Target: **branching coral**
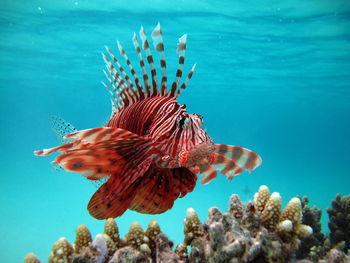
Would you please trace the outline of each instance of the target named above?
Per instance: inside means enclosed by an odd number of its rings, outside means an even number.
[[[315,206],[311,208],[309,206],[309,201],[308,197],[301,198],[302,208],[302,223],[310,226],[313,230],[313,234],[308,237],[301,239],[301,242],[299,248],[296,253],[297,259],[308,258],[316,262],[325,255],[325,250],[324,245],[325,237],[321,230],[321,224],[320,220],[321,220],[322,211]]]
[[[192,207],[187,209],[186,217],[184,221],[184,228],[185,238],[184,243],[190,245],[193,239],[198,238],[204,235],[204,232],[202,224],[199,219],[197,214]]]
[[[54,243],[52,251],[49,258],[49,263],[53,263],[70,262],[72,261],[74,250],[71,244],[63,237],[62,237]]]
[[[250,262],[254,261],[263,262],[286,262],[293,256],[297,246],[297,238],[301,235],[312,234],[310,228],[301,224],[301,207],[299,199],[292,199],[283,213],[282,210],[281,196],[277,193],[269,194],[270,192],[266,186],[259,188],[259,193],[255,195],[256,206],[250,201],[246,206],[242,203],[237,195],[232,195],[229,204],[229,212],[225,213],[221,213],[218,208],[210,208],[208,219],[204,225],[204,233],[198,236],[194,236],[191,245],[192,251],[189,260],[195,262],[230,262],[235,259],[238,262]],[[194,217],[194,211],[192,211],[192,217]],[[187,229],[185,223],[185,234]]]
[[[148,248],[148,242],[149,240],[145,234],[141,226],[138,222],[133,222],[130,227],[129,231],[124,238],[127,244],[137,249],[141,249],[141,245],[143,245],[144,250],[147,245]],[[149,251],[149,248],[145,250]]]
[[[149,253],[152,255],[152,259],[156,259],[156,253],[155,255],[156,247],[156,240],[157,236],[161,233],[161,230],[159,225],[157,221],[153,219],[154,220],[151,220],[145,232],[145,235],[148,239],[148,247],[147,249],[146,244],[144,245],[143,250],[145,250],[149,249]]]
[[[344,250],[346,251],[350,249],[350,196],[341,197],[340,195],[337,195],[335,200],[332,201],[332,207],[327,209],[327,212],[329,216],[329,224],[328,224],[330,231],[329,239],[332,247],[343,241],[345,242]]]
[[[224,263],[229,262],[246,263],[251,262],[260,263],[277,263],[288,262],[294,259],[298,248],[306,240],[316,240],[321,244],[323,239],[315,236],[320,234],[319,218],[320,214],[316,208],[310,209],[307,205],[307,199],[292,198],[283,211],[280,193],[271,193],[267,186],[261,186],[255,195],[254,200],[244,204],[237,195],[232,195],[229,202],[228,212],[222,212],[216,207],[209,208],[208,218],[203,225],[193,207],[188,209],[184,223],[184,241],[174,248],[172,243],[162,232],[157,221],[151,220],[145,232],[137,222],[132,223],[128,233],[120,239],[118,227],[114,219],[108,219],[105,224],[104,234],[98,234],[93,241],[90,232],[84,224],[78,227],[74,246],[70,245],[66,239],[62,238],[55,242],[48,263],[199,263]],[[346,262],[349,258],[341,250],[348,245],[343,238],[341,243],[327,253],[327,262]],[[339,212],[348,213],[347,201],[337,197],[329,213],[336,217],[330,222],[339,224]],[[318,249],[322,246],[306,246],[300,253],[314,262],[326,262],[319,259],[326,253],[321,254]],[[25,263],[41,263],[33,254],[28,254],[25,259]],[[312,230],[311,226],[315,228],[314,235],[312,235]],[[306,260],[298,262],[311,262]]]
[[[81,251],[84,247],[88,247],[92,241],[91,234],[87,227],[84,225],[79,225],[76,232],[76,239],[74,245],[74,249],[76,253],[80,253]]]
[[[104,227],[104,233],[108,235],[115,243],[116,246],[118,246],[120,242],[119,231],[118,227],[114,219],[110,218],[106,220]]]
[[[28,253],[25,257],[24,262],[27,263],[40,263],[40,260],[32,253]]]
[[[269,230],[274,231],[277,226],[278,222],[280,221],[280,217],[282,210],[282,202],[280,194],[276,192],[274,192],[269,198],[266,203],[265,207],[261,213],[261,218],[263,226],[264,226]]]
[[[258,212],[262,212],[264,209],[266,204],[270,197],[270,191],[266,185],[261,185],[257,193],[254,196],[254,203],[255,207]]]
[[[103,234],[102,236],[104,239],[106,243],[106,247],[107,251],[105,258],[106,256],[106,261],[108,261],[108,259],[112,258],[117,249],[117,245],[111,238],[111,237],[106,234]]]

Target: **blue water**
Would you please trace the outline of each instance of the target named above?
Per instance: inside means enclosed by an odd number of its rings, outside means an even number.
[[[323,230],[327,232],[327,214],[325,210],[337,193],[349,194],[350,123],[350,4],[347,0],[275,1],[181,1],[177,2],[125,0],[117,1],[46,1],[2,0],[0,8],[0,79],[1,97],[0,162],[1,166],[0,187],[0,262],[21,262],[26,253],[33,252],[46,261],[54,241],[63,236],[73,243],[76,226],[86,224],[94,235],[103,231],[103,222],[90,217],[85,207],[96,187],[77,174],[53,170],[51,162],[53,157],[40,158],[33,155],[33,150],[58,145],[57,139],[49,127],[51,115],[60,115],[80,129],[102,126],[110,114],[109,96],[100,83],[104,79],[101,55],[106,44],[116,51],[116,39],[120,40],[131,58],[137,66],[131,39],[133,32],[138,30],[142,24],[149,34],[159,21],[162,25],[170,78],[175,75],[177,56],[175,52],[177,40],[184,33],[188,34],[185,70],[189,70],[193,63],[197,63],[196,71],[188,87],[178,100],[186,104],[189,112],[205,116],[205,127],[215,142],[242,146],[252,149],[262,156],[264,164],[251,174],[241,174],[231,182],[221,175],[209,185],[202,186],[198,184],[194,191],[176,202],[172,210],[160,215],[145,215],[129,211],[117,220],[122,236],[126,233],[132,221],[139,221],[144,228],[152,218],[157,219],[162,229],[176,244],[183,240],[183,220],[187,208],[192,207],[198,212],[201,220],[205,220],[208,208],[214,205],[225,211],[229,196],[237,192],[244,201],[250,199],[261,184],[269,185],[270,190],[280,192],[285,203],[296,195],[308,195],[311,206],[316,205],[323,210]]]

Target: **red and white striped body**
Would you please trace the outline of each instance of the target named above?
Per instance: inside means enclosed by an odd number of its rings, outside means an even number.
[[[121,128],[147,138],[153,143],[153,147],[157,148],[158,154],[153,153],[152,162],[157,166],[163,168],[173,168],[182,166],[179,162],[181,154],[193,151],[192,155],[196,153],[195,148],[204,149],[203,145],[209,146],[206,152],[201,151],[197,154],[202,156],[201,160],[209,156],[214,150],[214,145],[211,139],[207,134],[202,127],[202,119],[199,115],[187,113],[184,105],[180,105],[174,98],[167,96],[155,96],[137,102],[126,107],[114,115],[106,126],[116,128]],[[192,167],[196,163],[191,163]]]

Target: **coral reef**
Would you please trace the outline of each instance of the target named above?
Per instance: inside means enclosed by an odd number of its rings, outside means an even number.
[[[344,252],[348,245],[346,237],[347,232],[342,228],[339,213],[349,213],[348,199],[338,197],[333,203],[333,208],[328,212],[336,219],[331,219],[332,225],[336,225],[336,231],[345,231],[342,239],[334,239],[332,232],[328,240],[329,246],[328,250],[324,248],[327,241],[321,231],[320,222],[321,212],[316,208],[308,208],[308,198],[295,197],[291,199],[284,210],[282,210],[282,199],[279,193],[275,192],[271,194],[267,186],[261,186],[254,197],[254,201],[242,203],[238,195],[232,195],[229,202],[228,211],[223,213],[216,206],[209,209],[207,219],[203,224],[193,208],[187,209],[184,225],[184,241],[174,248],[173,244],[162,231],[156,220],[152,220],[145,231],[137,221],[132,223],[128,233],[120,239],[118,227],[114,219],[106,220],[103,234],[99,234],[92,240],[90,230],[83,224],[77,228],[75,241],[73,246],[63,237],[54,243],[49,259],[49,263],[176,263],[240,263],[251,262],[255,263],[312,262],[322,262],[326,263],[337,262],[342,263],[349,262],[350,258]],[[37,263],[41,262],[31,253],[25,257],[25,263]],[[302,260],[295,261],[297,257]]]
[[[91,234],[87,227],[84,225],[79,225],[76,232],[76,239],[74,245],[75,254],[76,253],[80,253],[82,249],[89,246],[89,245],[92,241]]]
[[[72,262],[73,256],[74,250],[72,245],[63,237],[62,237],[54,243],[53,248],[48,261],[50,263]]]
[[[298,246],[298,241],[300,237],[308,236],[312,233],[312,229],[308,226],[301,224],[301,205],[299,199],[293,198],[289,203],[286,209],[282,212],[282,203],[280,193],[271,193],[266,186],[261,186],[259,191],[255,196],[255,202],[256,206],[250,201],[246,206],[242,203],[237,195],[232,195],[229,204],[229,212],[222,213],[215,207],[210,209],[208,218],[203,226],[204,232],[201,230],[196,232],[192,231],[193,228],[200,229],[200,225],[198,225],[197,216],[193,209],[188,212],[185,221],[185,243],[191,246],[191,253],[189,256],[189,262],[211,262],[215,263],[226,262],[288,262],[293,256]],[[186,226],[186,222],[197,222],[192,225],[192,229]],[[187,238],[189,234],[191,239]],[[187,243],[189,239],[191,243]]]
[[[341,242],[345,242],[343,248],[346,253],[350,248],[350,195],[348,196],[342,197],[338,194],[332,202],[332,207],[327,209],[327,212],[329,216],[329,221],[328,225],[330,230],[329,241],[332,248]]]
[[[320,221],[321,219],[322,211],[315,206],[312,208],[309,207],[309,200],[307,196],[303,197],[304,198],[299,197],[301,201],[302,205],[302,223],[310,226],[313,230],[313,234],[308,237],[302,239],[298,250],[295,256],[299,259],[308,258],[313,261],[316,262],[324,256],[326,252],[326,250],[324,246],[325,236],[321,231],[321,225]]]
[[[28,253],[25,257],[24,261],[26,262],[24,263],[40,263],[40,260],[32,253]]]

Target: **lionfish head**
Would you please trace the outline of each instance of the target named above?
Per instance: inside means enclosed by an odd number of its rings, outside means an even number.
[[[181,138],[184,143],[179,145],[178,154],[178,161],[180,166],[192,167],[198,164],[204,160],[209,158],[210,154],[214,151],[214,144],[212,140],[207,133],[203,128],[203,117],[198,114],[190,114],[186,112],[179,116],[177,120],[177,124],[181,129]]]
[[[211,139],[203,127],[203,117],[198,114],[190,114],[184,110],[178,115],[174,124],[175,129],[177,148],[176,152],[177,156],[176,157],[180,166],[184,166],[189,167],[193,166],[197,164],[204,159],[209,157],[209,156],[214,150],[214,145]],[[185,104],[181,106],[185,109]]]

